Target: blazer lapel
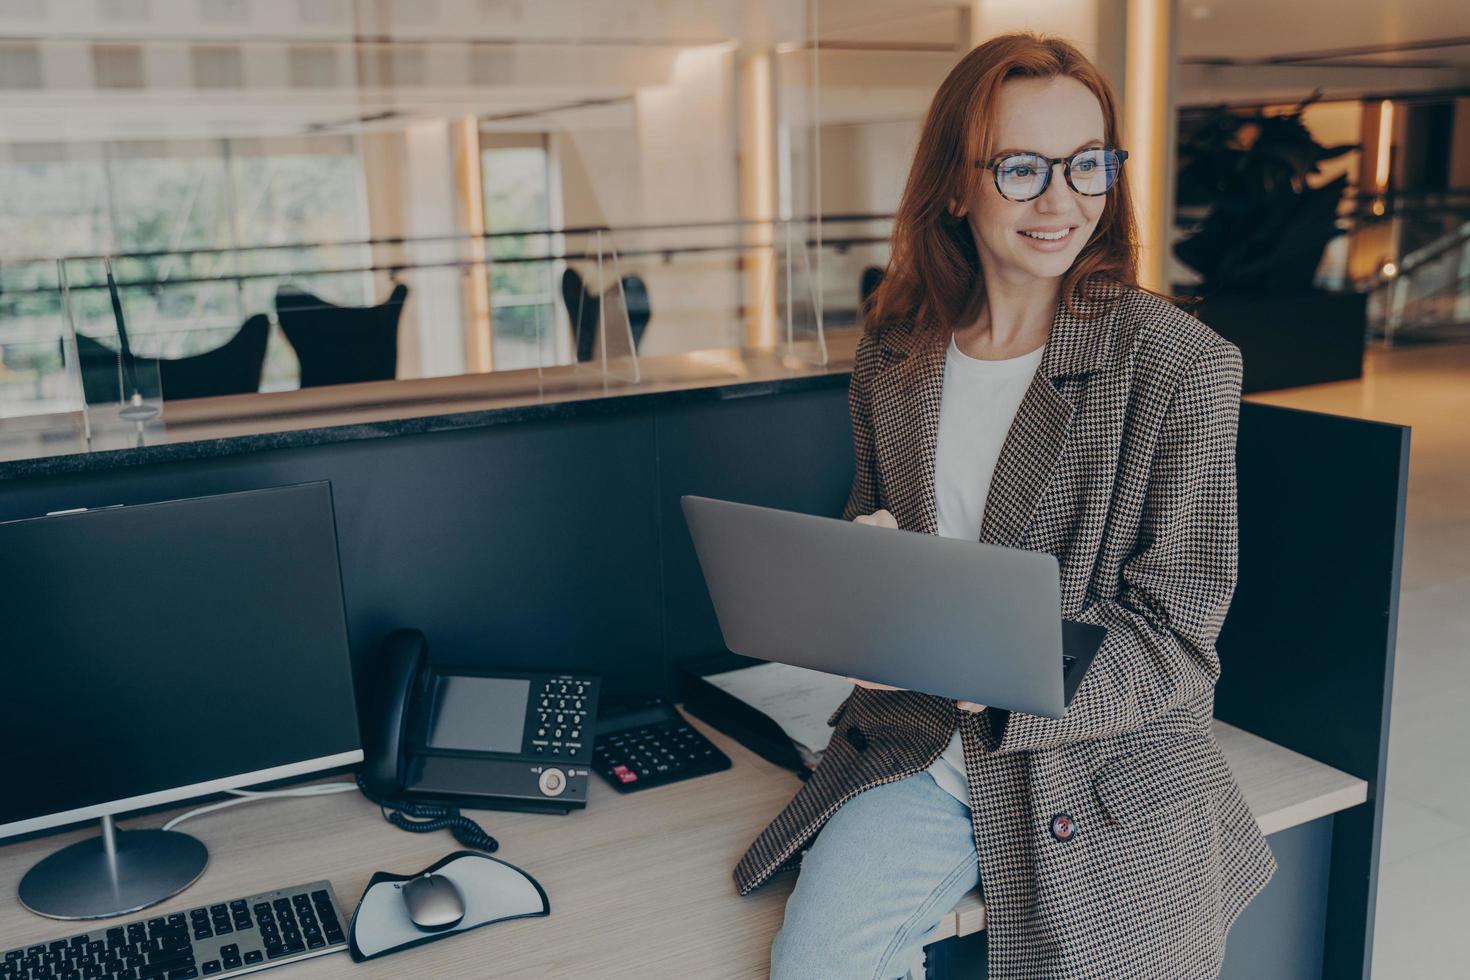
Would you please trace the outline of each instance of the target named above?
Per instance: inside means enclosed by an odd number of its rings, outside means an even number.
[[[1077,387],[1067,381],[1096,371],[1105,361],[1111,338],[1111,316],[1099,316],[1098,300],[1077,299],[1079,314],[1074,315],[1059,301],[1044,355],[1007,434],[990,486],[978,540],[1010,547],[1017,547],[1066,445],[1074,412]],[[951,331],[911,320],[885,331],[881,343],[885,363],[872,378],[870,395],[876,445],[886,480],[884,500],[902,529],[934,534],[938,532],[934,474],[945,359]]]
[[[1066,446],[1076,405],[1073,400],[1081,387],[1066,380],[1091,373],[1101,367],[1107,355],[1112,332],[1110,316],[1099,316],[1095,302],[1077,299],[1080,316],[1070,313],[1060,300],[1043,356],[1005,440],[991,481],[983,515],[979,541],[1009,547],[1019,547],[1032,516]]]
[[[870,396],[877,451],[887,462],[883,470],[894,478],[885,487],[885,502],[901,528],[935,535],[938,531],[934,484],[934,467],[948,330],[922,329],[911,320],[907,324],[884,331],[882,342],[885,366],[873,378]]]

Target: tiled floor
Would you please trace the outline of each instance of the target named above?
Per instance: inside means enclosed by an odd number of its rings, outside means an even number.
[[[1363,380],[1253,396],[1252,400],[1412,425],[1411,458],[1390,741],[1390,756],[1373,974],[1386,980],[1470,980],[1470,936],[1465,915],[1470,887],[1470,343],[1370,350]]]

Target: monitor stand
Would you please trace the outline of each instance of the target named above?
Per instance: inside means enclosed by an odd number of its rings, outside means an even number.
[[[77,842],[54,853],[33,866],[19,884],[19,901],[32,912],[55,919],[99,919],[130,913],[163,901],[192,884],[204,872],[209,853],[201,841],[184,833],[154,829],[118,831],[111,816],[102,817],[102,836]]]

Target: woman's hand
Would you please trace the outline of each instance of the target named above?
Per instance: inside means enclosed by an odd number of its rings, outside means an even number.
[[[904,689],[888,685],[863,680],[850,676],[846,678],[857,686],[873,690],[898,691]],[[959,700],[954,703],[959,709],[970,712],[978,712],[986,710],[986,706],[971,701]]]

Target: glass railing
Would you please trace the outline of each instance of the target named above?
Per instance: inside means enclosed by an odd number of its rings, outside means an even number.
[[[1439,238],[1404,254],[1399,260],[1383,269],[1370,300],[1370,321],[1380,324],[1383,338],[1387,345],[1412,340],[1470,339],[1470,221],[1466,221]]]
[[[132,353],[128,334],[117,326],[118,321],[89,320],[89,331],[78,330],[79,317],[92,311],[78,305],[72,289],[69,262],[56,262],[51,285],[33,281],[24,305],[25,317],[16,317],[0,331],[0,458],[7,459],[142,446],[158,441],[163,422],[161,361]],[[120,294],[108,289],[102,297],[110,310]]]
[[[372,382],[515,372],[528,394],[543,394],[552,375],[582,377],[613,387],[643,381],[642,360],[701,351],[772,351],[793,368],[820,366],[828,361],[827,329],[853,326],[887,259],[889,215],[837,215],[789,220],[711,222],[328,243],[10,262],[0,270],[0,415],[7,419],[52,417],[58,434],[84,448],[131,444],[167,420],[166,406],[180,401]]]

